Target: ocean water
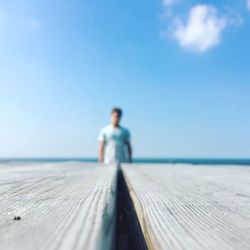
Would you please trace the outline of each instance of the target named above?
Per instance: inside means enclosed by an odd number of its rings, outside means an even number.
[[[169,163],[174,164],[179,163],[197,165],[233,165],[250,166],[250,158],[136,158],[132,160],[134,163],[145,164],[165,164]],[[48,162],[64,162],[71,161],[90,162],[94,163],[97,162],[97,158],[0,158],[0,163],[3,162],[7,163],[8,162],[34,162],[38,163]]]

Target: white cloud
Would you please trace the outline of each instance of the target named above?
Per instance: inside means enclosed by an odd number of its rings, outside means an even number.
[[[180,2],[182,0],[162,0],[163,5],[167,7],[169,7]]]
[[[183,22],[180,18],[176,18],[174,24],[173,29],[173,34],[174,38],[178,41],[179,45],[185,48],[198,52],[203,52],[215,46],[220,43],[222,34],[226,27],[232,24],[233,21],[226,16],[220,16],[217,9],[211,5],[207,5],[203,4],[194,6],[190,9],[187,21]]]
[[[31,27],[34,28],[41,28],[42,25],[41,22],[36,19],[31,19],[30,22]]]
[[[172,10],[173,6],[181,2],[183,0],[162,0],[162,4],[164,8],[164,13],[160,16],[163,18],[172,16]]]
[[[250,0],[246,0],[246,2],[248,10],[250,10]]]

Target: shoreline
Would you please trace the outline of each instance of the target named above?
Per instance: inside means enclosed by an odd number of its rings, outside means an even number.
[[[132,163],[139,164],[178,164],[199,165],[229,165],[246,166],[250,166],[250,158],[134,158]],[[7,158],[2,157],[4,158],[0,158],[0,163],[18,163],[16,162],[25,163],[56,163],[71,162],[94,163],[98,163],[98,159],[93,157],[79,158],[70,157],[66,158],[48,157],[49,158],[41,157],[19,157]]]

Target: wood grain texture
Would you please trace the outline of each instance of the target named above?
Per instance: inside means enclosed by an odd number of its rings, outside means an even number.
[[[70,250],[73,249],[111,249],[115,223],[116,181],[117,170],[113,167],[108,167],[102,168],[95,164],[91,164],[72,162],[67,163],[41,164],[0,164],[0,249],[26,250],[43,249],[49,250],[60,249]],[[20,216],[22,220],[13,220],[14,216]]]
[[[129,190],[132,199],[149,249],[238,249],[236,250],[250,249],[250,167],[218,166],[203,166],[199,167],[181,164],[149,165],[123,164],[122,168]]]

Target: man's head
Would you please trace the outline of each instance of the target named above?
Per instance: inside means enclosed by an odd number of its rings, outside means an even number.
[[[119,125],[122,115],[122,110],[120,108],[114,107],[111,112],[111,122],[114,127],[120,126]]]

